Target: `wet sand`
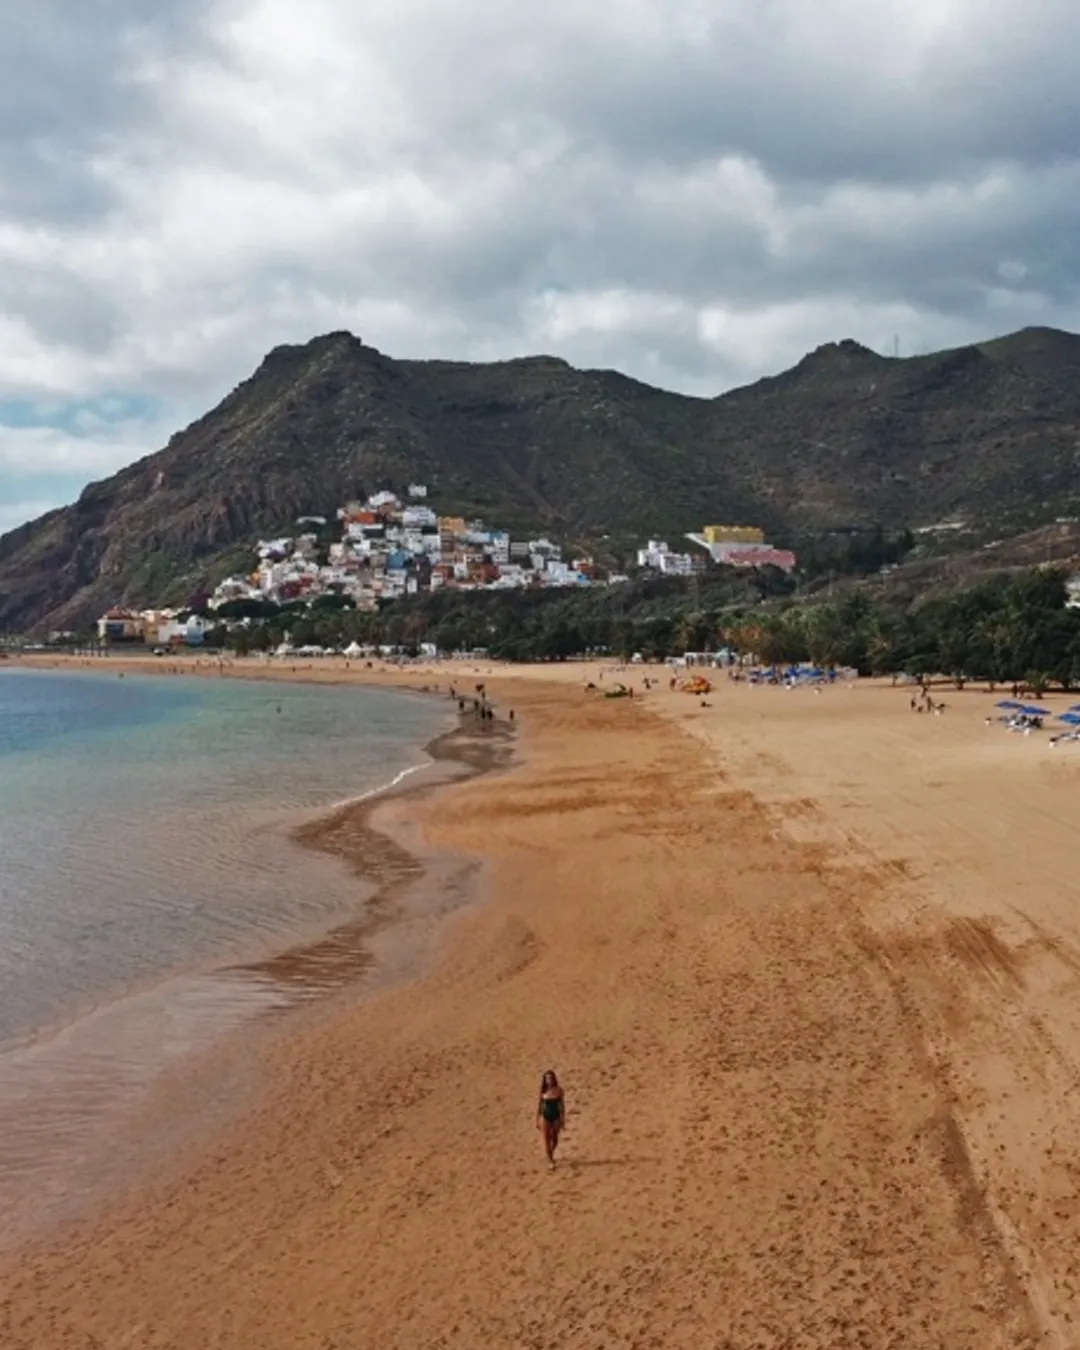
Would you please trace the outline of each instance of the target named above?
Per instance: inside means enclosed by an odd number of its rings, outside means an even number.
[[[486,899],[445,919],[437,959],[425,977],[338,1002],[258,1047],[263,1087],[251,1108],[175,1158],[170,1174],[0,1263],[0,1343],[15,1350],[120,1346],[289,1350],[406,1347],[898,1347],[1003,1350],[1080,1345],[1076,1205],[1080,991],[1074,871],[1080,758],[982,725],[988,702],[954,697],[945,718],[911,717],[904,690],[718,690],[709,709],[666,688],[618,701],[584,693],[582,666],[501,672],[437,671],[434,680],[485,678],[499,710],[516,709],[520,761],[506,772],[428,793],[408,812],[426,847],[487,859]],[[539,1073],[553,1063],[568,1086],[568,1125],[557,1172],[547,1173],[533,1119]],[[415,684],[433,677],[411,671],[370,677]]]
[[[258,956],[198,965],[111,995],[56,1025],[42,1027],[0,1051],[0,1251],[50,1228],[146,1178],[172,1158],[178,1146],[207,1133],[249,1101],[259,1085],[252,1046],[286,1018],[347,990],[357,994],[417,972],[430,950],[438,920],[477,895],[480,860],[427,847],[415,828],[415,804],[441,786],[498,770],[513,757],[512,727],[481,727],[462,717],[454,728],[424,746],[428,763],[328,813],[309,813],[291,832],[294,842],[334,860],[324,868],[305,859],[310,882],[344,892],[340,863],[357,878],[349,918],[306,938],[288,931],[248,943]],[[185,1107],[155,1113],[155,1101],[167,1097],[170,1087]]]

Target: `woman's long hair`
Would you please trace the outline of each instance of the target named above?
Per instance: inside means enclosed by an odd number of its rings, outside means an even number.
[[[559,1082],[556,1074],[553,1069],[548,1069],[542,1076],[540,1087],[539,1094],[542,1097],[546,1087],[548,1086],[547,1080],[551,1079],[550,1086],[555,1088],[559,1088]]]

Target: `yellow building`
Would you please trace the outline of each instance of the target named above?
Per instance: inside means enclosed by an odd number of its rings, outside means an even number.
[[[703,536],[708,544],[765,544],[765,533],[757,527],[717,525],[709,525],[704,527]]]

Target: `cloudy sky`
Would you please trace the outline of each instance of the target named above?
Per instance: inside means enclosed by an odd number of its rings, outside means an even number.
[[[1040,322],[1080,330],[1080,35],[1075,0],[507,0],[40,0],[7,9],[0,66],[0,532],[76,495],[86,483],[157,447],[249,373],[269,347],[344,326],[389,354],[482,359],[543,351],[690,392],[711,394],[784,367],[821,342],[851,335],[883,352],[930,350]]]

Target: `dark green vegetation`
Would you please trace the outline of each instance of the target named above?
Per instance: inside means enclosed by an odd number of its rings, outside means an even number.
[[[729,646],[770,663],[812,661],[820,665],[850,665],[865,674],[945,674],[961,685],[971,679],[1025,683],[1039,692],[1055,684],[1069,689],[1080,685],[1080,609],[1066,609],[1065,573],[1055,569],[1033,569],[1010,576],[991,578],[960,592],[901,609],[872,593],[871,588],[853,588],[839,598],[794,602],[784,595],[790,584],[780,574],[764,572],[751,580],[728,571],[697,581],[659,578],[582,591],[440,592],[398,602],[377,613],[360,613],[324,604],[321,608],[261,613],[253,627],[230,634],[228,644],[241,652],[270,649],[287,638],[295,645],[392,644],[414,649],[422,642],[434,642],[441,650],[486,649],[493,657],[511,660],[559,660],[599,650],[626,658],[637,652],[654,659]],[[233,618],[246,612],[242,602],[233,607]]]
[[[286,638],[295,646],[311,644],[336,647],[355,641],[416,648],[421,642],[433,642],[443,651],[485,648],[494,656],[510,660],[559,659],[602,648],[627,654],[643,648],[650,656],[693,649],[695,641],[715,645],[720,611],[759,603],[763,597],[787,592],[791,584],[771,568],[756,574],[740,574],[726,568],[696,582],[680,578],[646,577],[609,587],[491,592],[437,591],[397,601],[374,613],[337,609],[324,602],[310,611],[302,606],[267,617],[265,610],[251,631],[231,634],[228,642],[241,651],[272,648]],[[218,611],[225,618],[256,612],[243,601]]]
[[[873,600],[865,590],[853,590],[836,602],[800,605],[773,613],[745,616],[723,625],[726,638],[742,650],[753,651],[765,662],[812,661],[820,665],[847,664],[866,674],[942,674],[952,678],[960,689],[969,680],[1025,685],[1039,694],[1054,684],[1068,690],[1080,686],[1080,609],[1066,609],[1065,573],[1049,569],[1036,569],[1008,578],[990,578],[958,594],[945,595],[904,611]]]
[[[714,399],[695,399],[657,390],[610,371],[578,371],[558,359],[535,357],[484,365],[392,360],[342,332],[271,352],[253,376],[160,452],[85,490],[77,503],[0,538],[0,630],[79,627],[111,603],[149,604],[181,601],[247,561],[255,538],[285,531],[299,513],[331,514],[343,500],[380,487],[426,481],[438,510],[481,516],[515,531],[542,530],[616,560],[647,535],[670,537],[711,522],[761,524],[778,543],[800,544],[836,529],[901,531],[961,516],[973,541],[1005,535],[1075,511],[1080,491],[1080,336],[1032,328],[1008,337],[948,352],[901,359],[882,357],[851,341],[827,344],[784,373]]]

